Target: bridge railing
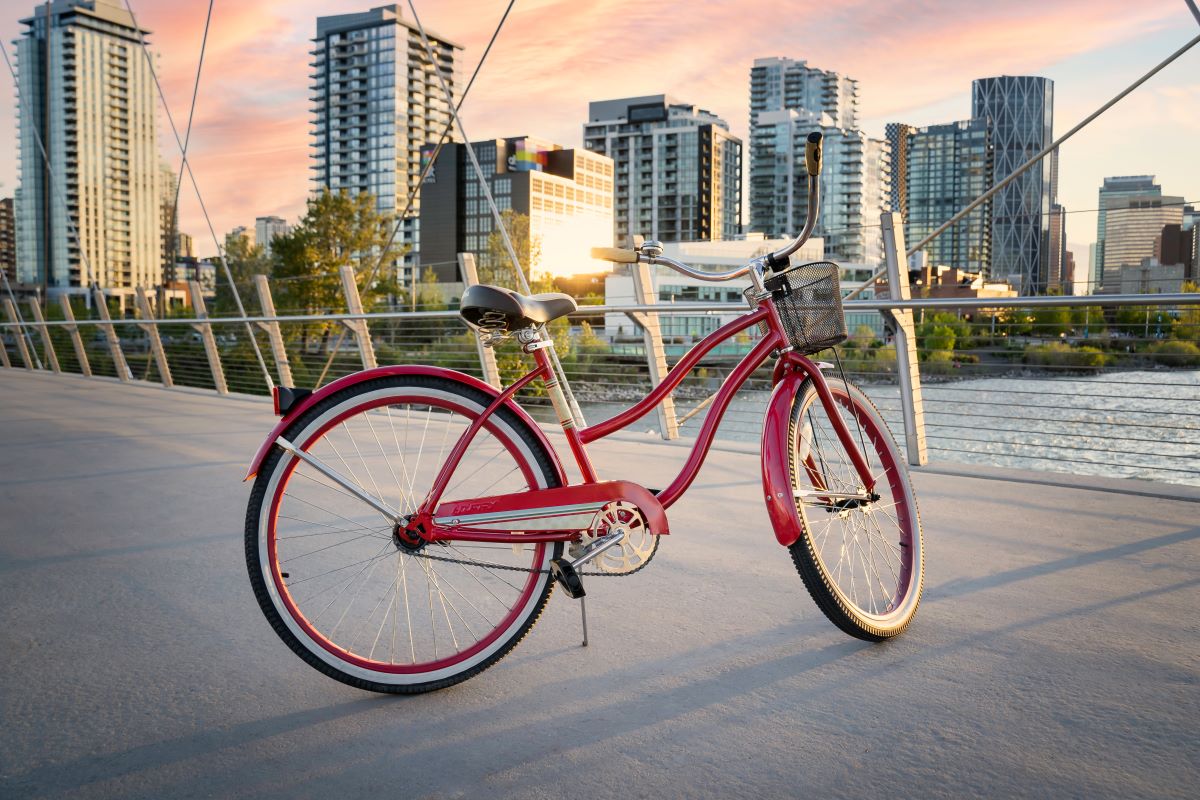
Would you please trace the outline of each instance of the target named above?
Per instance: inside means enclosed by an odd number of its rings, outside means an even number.
[[[845,303],[850,339],[819,357],[864,386],[898,436],[915,419],[931,459],[1200,484],[1200,294],[962,299],[862,300]],[[485,352],[455,311],[403,311],[210,318],[133,316],[106,320],[93,313],[70,320],[52,303],[44,319],[11,316],[0,328],[6,365],[146,383],[265,395],[268,387],[248,340],[246,322],[251,322],[274,382],[312,389],[375,362],[438,364],[493,381],[517,377],[528,363],[510,343]],[[674,363],[694,342],[747,307],[729,303],[663,303],[651,305],[587,306],[551,329],[566,372],[588,421],[605,418],[650,391],[655,357]],[[676,390],[671,416],[683,438],[696,433],[710,398],[758,334],[752,329],[713,352]],[[725,442],[755,445],[770,386],[769,363],[752,377],[727,414],[718,435]],[[893,331],[886,314],[897,309],[912,309],[920,398],[901,392]],[[662,339],[650,347],[634,319],[640,314],[657,315]],[[553,418],[547,399],[533,390],[521,398],[536,416],[548,422]],[[634,433],[672,436],[660,416],[650,415],[632,427]]]

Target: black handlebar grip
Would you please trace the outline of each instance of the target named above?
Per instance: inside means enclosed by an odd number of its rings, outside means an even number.
[[[811,132],[807,138],[805,152],[805,156],[807,171],[810,176],[815,177],[819,175],[821,170],[822,154],[822,143],[823,137],[820,132]]]

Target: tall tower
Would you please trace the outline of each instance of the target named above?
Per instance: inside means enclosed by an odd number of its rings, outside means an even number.
[[[897,143],[891,146],[904,148],[904,159],[892,152],[893,208],[903,213],[906,242],[910,245],[922,240],[991,187],[994,175],[993,154],[989,128],[983,119],[975,119],[917,128],[899,123],[887,124],[889,143],[895,135]],[[990,271],[993,201],[989,200],[927,245],[925,249],[932,263],[986,274]],[[904,191],[895,191],[899,183]]]
[[[660,94],[589,103],[589,120],[584,127],[584,146],[588,150],[610,157],[615,163],[614,236],[620,245],[632,234],[669,241],[697,241],[727,239],[741,233],[742,141],[730,133],[726,122],[710,112]]]
[[[157,134],[157,97],[150,67],[141,49],[141,37],[149,33],[135,27],[131,15],[114,0],[56,0],[38,7],[34,15],[20,21],[26,27],[16,45],[18,66],[20,187],[17,193],[18,279],[52,293],[86,290],[89,280],[113,294],[126,294],[138,285],[153,286],[162,281],[161,182]],[[38,138],[46,147],[48,159],[43,157]]]
[[[1043,294],[1049,285],[1050,257],[1050,210],[1056,196],[1054,161],[1052,157],[1044,159],[993,196],[992,210],[991,275],[998,278],[1010,278],[1019,284],[1023,294]],[[1029,76],[1002,76],[974,80],[972,94],[972,118],[986,122],[990,130],[993,149],[995,180],[1002,180],[1053,140],[1053,82],[1045,78]]]
[[[824,236],[827,256],[860,263],[877,261],[882,254],[877,224],[880,212],[893,204],[888,142],[868,138],[858,127],[858,82],[847,76],[809,66],[806,61],[783,58],[757,58],[750,71],[750,130],[749,229],[769,236],[795,236],[807,215],[806,175],[803,166],[803,142],[808,133],[818,130],[825,134],[825,167],[822,174],[823,210],[817,233]]]
[[[400,213],[421,172],[421,146],[438,140],[453,117],[443,92],[439,72],[457,102],[460,88],[455,69],[456,52],[463,47],[426,29],[435,58],[431,63],[417,26],[403,19],[398,5],[385,5],[363,12],[318,18],[311,65],[311,89],[313,124],[313,189],[374,194],[380,212]],[[415,249],[419,246],[418,226],[419,192],[401,229],[401,242]],[[417,262],[412,249],[404,262],[410,267]],[[448,141],[457,141],[456,130],[451,125]]]

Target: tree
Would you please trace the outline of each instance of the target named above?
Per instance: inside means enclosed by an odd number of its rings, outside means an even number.
[[[1065,307],[1057,307],[1038,306],[1032,311],[1033,323],[1033,336],[1055,337],[1071,333],[1072,324],[1071,311]]]
[[[523,271],[533,293],[554,291],[553,279],[547,274],[536,279],[534,269],[541,264],[541,238],[530,234],[530,216],[508,209],[501,212],[501,223],[508,234]],[[479,278],[482,283],[521,289],[513,268],[512,260],[499,228],[495,228],[489,233],[486,250],[479,265]]]
[[[257,296],[253,283],[255,274],[269,274],[271,270],[271,262],[262,246],[253,244],[245,237],[237,236],[227,241],[223,259],[217,259],[216,289],[213,312],[217,314],[235,314],[238,308],[224,268],[226,264],[248,314],[258,309]]]
[[[320,313],[343,310],[347,307],[339,270],[345,266],[353,267],[364,310],[372,310],[381,298],[399,293],[394,271],[388,267],[403,254],[403,249],[389,242],[393,223],[391,214],[377,212],[374,197],[366,192],[353,196],[343,190],[333,194],[327,190],[308,201],[305,215],[290,233],[276,238],[273,244],[275,262],[272,276],[277,308],[296,313]],[[310,337],[329,333],[326,322],[302,326],[301,335],[307,344]]]

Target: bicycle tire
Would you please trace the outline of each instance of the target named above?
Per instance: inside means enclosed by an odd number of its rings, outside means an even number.
[[[821,490],[854,492],[861,483],[840,440],[833,432],[811,378],[802,384],[793,403],[789,432],[790,473],[795,494],[816,495],[811,503],[796,501],[802,523],[802,536],[789,548],[792,559],[810,595],[827,618],[844,633],[874,643],[896,636],[908,629],[917,611],[923,590],[925,553],[918,508],[905,462],[881,415],[864,393],[848,381],[829,380],[829,386],[845,422],[868,459],[872,473],[878,476],[876,491],[881,498],[856,508],[837,508],[835,502],[819,496]],[[872,577],[881,585],[878,599]],[[864,596],[861,586],[865,579],[869,592]],[[851,551],[849,569],[845,567],[847,551]]]
[[[562,543],[532,545],[532,557],[511,547],[516,568],[510,573],[431,560],[404,549],[394,535],[385,541],[383,531],[359,520],[335,486],[310,490],[309,498],[292,496],[287,489],[303,462],[276,446],[264,461],[255,480],[248,505],[245,532],[246,563],[256,600],[274,631],[293,652],[318,671],[351,686],[376,692],[414,694],[445,688],[471,678],[497,663],[524,638],[541,614],[554,588],[547,572],[550,560],[562,554]],[[393,413],[408,408],[403,439],[408,446],[412,407],[428,407],[416,463],[403,460],[405,480],[379,493],[382,497],[398,489],[401,504],[415,503],[424,474],[435,475],[450,441],[451,421],[467,423],[493,401],[490,395],[469,384],[439,377],[406,375],[379,378],[346,387],[303,413],[286,430],[282,436],[309,453],[333,451],[341,461],[327,457],[345,473],[365,472],[372,479],[363,488],[378,489],[379,473],[397,478],[399,466],[375,428],[387,419],[398,451],[402,451]],[[466,457],[488,437],[501,445],[486,467],[507,452],[516,467],[515,482],[547,488],[559,486],[558,472],[543,442],[515,412],[502,406],[481,430]],[[393,559],[397,576],[383,592],[392,591],[367,658],[359,639],[338,641],[337,629],[352,612],[359,618],[386,579]],[[331,586],[318,592],[321,582],[311,586],[322,605],[347,573],[358,584],[333,629],[316,614],[317,600],[301,606],[297,584],[306,581],[325,581]],[[418,655],[417,624],[412,616],[407,570],[415,561],[414,584],[424,577],[428,594],[429,628],[421,628],[421,651]],[[446,426],[438,459],[427,473],[419,469],[434,412]],[[399,663],[396,657],[397,629],[400,625],[399,584],[401,571],[404,576],[404,599],[413,663]],[[340,548],[344,573],[332,579],[317,566],[304,566],[312,575],[299,580],[285,564],[329,562]],[[338,503],[328,519],[313,521],[316,491]],[[460,648],[464,627],[475,635],[468,618],[477,617],[495,627]],[[295,554],[287,547],[306,547],[291,541],[338,535],[336,543]],[[391,657],[386,662],[374,656],[391,611]],[[335,436],[349,440],[362,463],[357,471],[336,447]],[[444,657],[438,647],[438,635],[449,636],[456,651]],[[371,440],[364,432],[369,429],[381,454],[365,458],[361,451]],[[368,577],[366,564],[355,574],[361,552],[375,552]],[[461,583],[444,585],[446,572],[461,569]],[[366,615],[368,639],[382,599]],[[453,543],[446,552],[470,550],[470,543]],[[282,519],[281,509],[304,508],[304,512]],[[504,549],[492,548],[487,563],[504,556]],[[347,595],[349,586],[339,589],[329,605]],[[388,563],[379,582],[373,579],[380,563]],[[304,533],[280,535],[281,525]],[[496,623],[479,605],[503,617]],[[427,655],[429,634],[432,638],[432,657],[420,662]],[[506,574],[525,574],[509,583]],[[480,483],[495,473],[483,472]],[[440,609],[435,609],[435,586]],[[486,496],[484,491],[464,497]]]

